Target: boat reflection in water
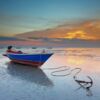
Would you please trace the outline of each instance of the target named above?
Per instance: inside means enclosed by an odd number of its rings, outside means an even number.
[[[51,81],[46,75],[40,68],[37,68],[29,66],[21,65],[10,62],[8,64],[7,70],[8,74],[9,74],[13,77],[23,80],[30,82],[33,82],[39,85],[48,86],[48,87],[51,86],[49,87],[53,86],[53,83]]]

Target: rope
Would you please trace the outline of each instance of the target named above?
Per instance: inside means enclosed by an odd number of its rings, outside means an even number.
[[[55,70],[57,71],[52,71],[51,74],[53,76],[67,76],[67,73],[66,75],[62,75],[58,74],[60,75],[54,74],[57,73],[68,70],[71,68],[67,66],[59,66],[61,67],[51,68],[44,68],[44,70]],[[61,71],[61,68],[65,68],[63,69]],[[68,73],[68,75],[69,75],[69,74]]]
[[[70,69],[72,70],[69,69],[71,68],[67,66],[59,66],[61,67],[51,68],[46,68],[43,70],[55,70],[51,72],[52,77],[53,76],[62,77],[67,76],[72,74],[72,71],[73,73],[76,69],[77,70],[73,77],[73,78],[75,81],[76,82],[81,86],[77,89],[79,89],[82,88],[86,90],[87,94],[87,96],[92,96],[92,93],[90,89],[93,85],[93,81],[91,77],[89,76],[86,77],[91,81],[78,80],[77,77],[77,76],[81,71],[83,69],[79,68]],[[56,74],[58,73],[66,71],[68,71],[69,70],[71,71],[69,71],[69,73],[65,74]],[[63,68],[65,69],[60,69]],[[87,86],[88,85],[90,86]]]
[[[76,76],[79,72],[80,74],[81,68],[76,68],[72,69],[71,71],[69,66],[59,66],[61,67],[51,68],[44,68],[44,70],[55,70],[51,72],[52,77],[53,76],[56,76],[61,77],[71,75],[73,71],[78,70],[80,71],[76,72],[74,76]],[[65,74],[56,74],[58,73],[66,71],[68,71],[68,69],[69,71],[70,69],[69,73]],[[63,68],[65,69],[60,69]]]
[[[70,75],[70,73],[64,74],[60,75],[62,74],[55,74],[57,73],[65,71],[70,69],[70,67],[68,67],[64,69],[51,72],[51,75],[54,76],[61,76],[59,77],[64,76]],[[64,67],[63,65],[62,69]]]

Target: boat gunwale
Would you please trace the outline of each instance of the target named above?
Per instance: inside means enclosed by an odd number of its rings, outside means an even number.
[[[49,54],[53,55],[53,53],[38,53],[34,54],[36,53],[32,54],[28,54],[22,53],[19,54],[15,53],[17,54],[13,53],[7,53],[8,56],[9,54],[16,55],[48,55]]]

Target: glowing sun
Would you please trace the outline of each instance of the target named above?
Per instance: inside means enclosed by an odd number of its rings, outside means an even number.
[[[89,35],[85,32],[81,30],[77,30],[79,31],[68,32],[64,38],[71,39],[84,39],[89,40],[87,39],[95,40],[95,38],[94,37]]]

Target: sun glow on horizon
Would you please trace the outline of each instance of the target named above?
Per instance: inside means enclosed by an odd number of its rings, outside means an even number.
[[[85,32],[82,30],[78,30],[76,31],[68,32],[66,36],[66,37],[63,38],[72,39],[80,39],[90,40],[94,40],[98,39],[94,37],[89,35]]]

